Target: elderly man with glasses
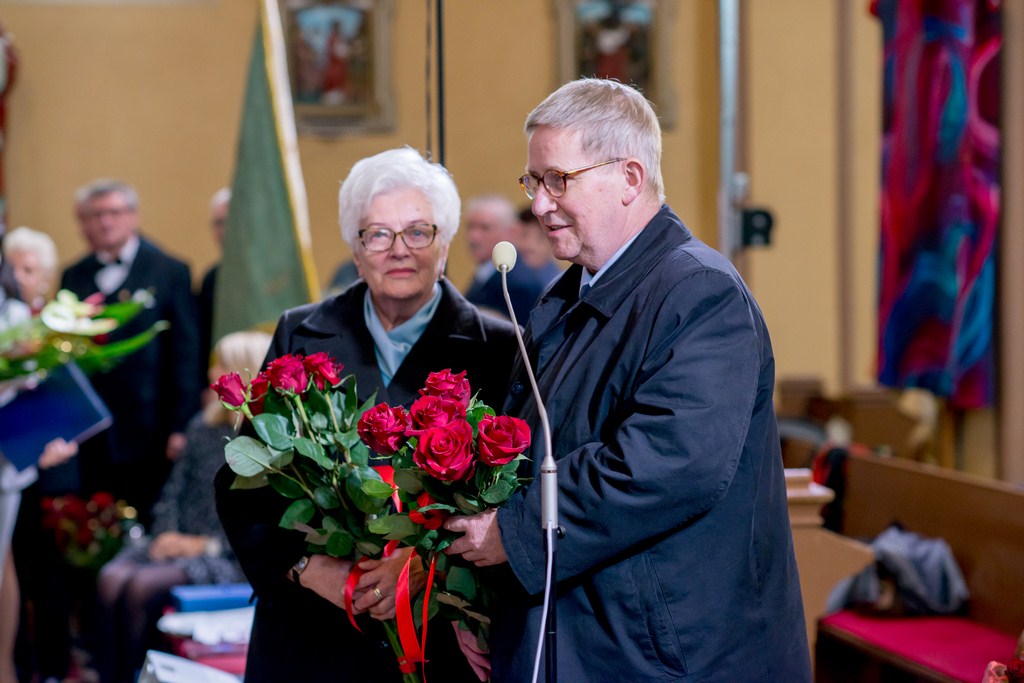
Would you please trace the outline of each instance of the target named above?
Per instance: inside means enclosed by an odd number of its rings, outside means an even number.
[[[660,127],[651,106],[638,92],[615,81],[585,79],[565,84],[527,117],[528,154],[522,184],[558,258],[574,263],[548,291],[531,314],[526,343],[552,426],[560,527],[553,599],[557,600],[557,681],[810,681],[810,661],[773,404],[774,361],[766,325],[752,295],[728,260],[695,238],[663,200]],[[535,665],[545,576],[541,486],[536,480],[499,511],[448,520],[447,528],[465,533],[448,549],[481,566],[507,565],[514,577],[493,616],[491,636],[492,681],[528,681]],[[522,364],[518,363],[504,410],[526,419],[538,433],[542,424]],[[537,438],[529,454],[535,477],[544,454]]]

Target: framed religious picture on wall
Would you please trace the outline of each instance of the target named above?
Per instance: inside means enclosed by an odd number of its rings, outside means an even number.
[[[561,84],[580,77],[612,78],[638,87],[653,104],[663,128],[671,127],[675,119],[675,99],[670,75],[671,53],[670,31],[674,0],[553,0],[558,21],[559,53],[559,78]]]
[[[290,77],[297,127],[300,133],[331,134],[356,131],[378,132],[393,128],[394,118],[390,62],[390,34],[394,0],[285,0],[282,5]]]

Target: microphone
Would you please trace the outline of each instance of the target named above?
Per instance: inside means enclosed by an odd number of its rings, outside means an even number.
[[[558,498],[557,467],[552,454],[552,440],[548,417],[516,318],[507,287],[507,273],[514,267],[517,260],[517,250],[510,242],[501,241],[492,248],[492,263],[501,274],[502,290],[537,407],[543,433],[544,453],[540,470],[541,502],[541,524],[545,534],[546,568],[544,595],[544,605],[532,681],[537,682],[542,650],[547,650],[547,681],[557,681],[556,648],[555,604],[552,594],[558,525]]]
[[[545,448],[540,473],[542,492],[542,529],[558,529],[557,496],[557,468],[551,452],[551,435],[547,414],[519,328],[507,288],[506,274],[515,267],[517,259],[517,250],[509,241],[501,241],[492,248],[492,262],[497,270],[502,273],[502,285],[507,307],[515,329],[515,333],[528,375],[541,422]]]
[[[505,241],[501,241],[495,245],[492,251],[492,262],[496,270],[503,272],[511,271],[514,267],[517,261],[517,251],[512,243]]]

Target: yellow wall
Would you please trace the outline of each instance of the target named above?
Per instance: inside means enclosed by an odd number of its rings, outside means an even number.
[[[75,188],[96,177],[117,176],[137,185],[141,196],[144,231],[192,264],[196,277],[218,257],[206,223],[207,200],[218,187],[230,182],[244,79],[256,19],[256,0],[222,0],[214,2],[134,4],[64,4],[3,3],[0,18],[13,34],[21,66],[11,105],[6,163],[11,226],[26,224],[52,233],[65,263],[83,251],[70,206]],[[557,85],[554,62],[557,32],[550,0],[523,0],[512,4],[458,0],[445,3],[446,75],[446,159],[465,200],[483,192],[499,192],[526,203],[516,183],[526,156],[521,124],[529,110]],[[405,143],[422,150],[426,147],[424,66],[426,3],[398,0],[394,5],[392,48],[396,127],[388,134],[301,135],[300,150],[309,201],[316,264],[322,282],[349,253],[337,231],[337,189],[354,160]],[[699,233],[714,237],[715,109],[696,105],[716,98],[714,3],[683,3],[673,14],[669,33],[677,43],[670,68],[681,105],[677,126],[666,134],[666,175],[670,199]],[[462,241],[455,243],[450,260],[450,275],[457,284],[466,283],[472,270]]]
[[[243,84],[256,17],[257,0],[92,4],[8,0],[0,6],[0,19],[14,35],[21,65],[10,108],[6,169],[11,226],[24,224],[51,232],[66,263],[83,251],[70,208],[74,188],[98,176],[116,176],[135,183],[141,192],[144,230],[191,263],[196,277],[218,257],[206,223],[207,202],[214,189],[230,181]],[[743,5],[743,164],[751,175],[750,202],[769,207],[776,216],[775,245],[749,253],[741,265],[767,317],[775,346],[778,376],[817,375],[832,392],[872,382],[875,352],[875,263],[877,243],[877,180],[880,107],[880,30],[865,4],[811,0],[744,1]],[[527,112],[558,84],[555,65],[558,37],[553,0],[451,0],[445,3],[447,162],[465,199],[482,192],[502,192],[518,203],[524,200],[514,180],[521,172],[526,149],[520,126]],[[672,8],[665,30],[672,42],[669,76],[677,97],[677,124],[664,135],[664,171],[669,202],[700,237],[715,244],[718,138],[717,1],[688,0],[665,3]],[[322,283],[348,254],[336,228],[336,190],[354,160],[401,143],[425,149],[424,74],[426,2],[395,0],[392,45],[396,127],[390,134],[347,134],[335,137],[300,136],[300,149],[309,200],[316,263]],[[977,471],[992,470],[993,418],[986,414],[966,436],[983,451]],[[473,269],[458,237],[449,261],[451,278],[462,286]],[[839,101],[846,102],[846,129],[840,123]],[[843,62],[837,46],[849,45]]]

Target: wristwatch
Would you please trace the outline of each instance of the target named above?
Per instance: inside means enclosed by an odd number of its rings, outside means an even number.
[[[219,539],[212,537],[205,541],[203,552],[207,557],[220,557],[223,552],[223,548]]]
[[[301,575],[308,565],[309,561],[309,556],[302,556],[291,569],[290,572],[291,577],[294,582],[298,583]]]

